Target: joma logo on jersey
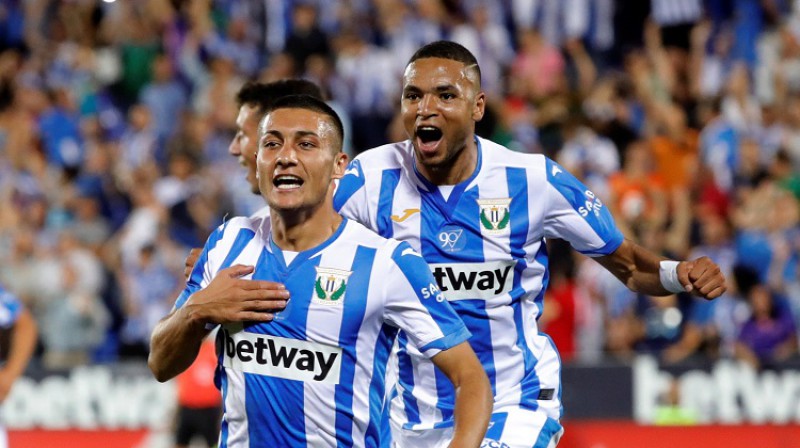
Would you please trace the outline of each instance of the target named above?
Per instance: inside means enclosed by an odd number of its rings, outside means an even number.
[[[342,348],[310,342],[240,331],[236,332],[223,329],[224,347],[224,355],[223,366],[248,373],[301,381],[338,384],[340,376]]]
[[[316,267],[316,277],[312,302],[324,305],[338,305],[343,303],[347,285],[347,281],[352,271],[321,267]]]
[[[509,292],[513,288],[514,270],[515,261],[497,261],[496,262],[476,263],[441,264],[430,264],[431,269],[440,289],[449,301],[469,299],[490,299]]]
[[[504,235],[509,233],[510,229],[510,211],[509,209],[511,198],[499,198],[495,199],[477,199],[480,210],[480,220],[482,232],[489,235]]]

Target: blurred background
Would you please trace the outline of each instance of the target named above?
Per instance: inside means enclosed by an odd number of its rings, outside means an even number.
[[[249,192],[244,170],[227,151],[236,129],[235,93],[245,81],[302,77],[318,83],[346,123],[350,155],[405,137],[397,119],[403,68],[417,47],[440,38],[461,42],[477,56],[489,105],[477,133],[518,151],[547,154],[587,183],[612,211],[626,236],[665,256],[682,259],[708,255],[721,266],[730,281],[727,295],[708,303],[683,295],[657,299],[632,293],[598,265],[579,256],[561,241],[550,241],[551,280],[540,327],[554,339],[564,361],[565,447],[661,446],[672,438],[684,446],[736,446],[757,436],[760,446],[800,446],[800,373],[797,352],[800,323],[800,208],[800,0],[0,0],[0,283],[24,301],[39,324],[40,342],[33,364],[3,405],[3,417],[11,432],[11,446],[47,446],[80,433],[82,447],[91,446],[92,434],[103,433],[98,446],[169,447],[175,385],[154,385],[145,368],[150,330],[170,309],[183,284],[183,260],[190,247],[198,247],[225,216],[251,214],[264,203]],[[701,425],[708,432],[676,432],[658,426]],[[647,438],[626,446],[619,434],[635,437],[641,430]]]

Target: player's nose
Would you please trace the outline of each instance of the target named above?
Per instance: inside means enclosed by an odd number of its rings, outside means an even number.
[[[419,103],[417,111],[419,116],[425,117],[435,115],[436,105],[434,95],[426,94],[421,99]]]

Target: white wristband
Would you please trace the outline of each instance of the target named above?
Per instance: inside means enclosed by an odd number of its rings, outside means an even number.
[[[675,293],[685,292],[686,291],[683,285],[679,282],[677,271],[678,261],[670,260],[664,260],[660,262],[659,271],[659,275],[662,286],[668,291]]]

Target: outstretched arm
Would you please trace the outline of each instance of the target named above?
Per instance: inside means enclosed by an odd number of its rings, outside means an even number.
[[[596,260],[633,291],[645,294],[658,296],[685,291],[707,299],[717,298],[725,292],[725,279],[718,265],[707,257],[703,257],[690,261],[672,262],[629,240],[624,240],[617,250],[609,255],[595,258]]]
[[[6,364],[0,368],[0,404],[4,401],[14,382],[25,370],[35,349],[37,338],[37,326],[32,316],[27,310],[23,309],[17,320],[12,328],[12,336],[11,347]]]
[[[188,368],[196,357],[203,339],[208,333],[208,325],[247,321],[256,322],[267,322],[273,319],[273,312],[284,308],[289,297],[289,293],[283,285],[271,282],[240,279],[254,270],[252,266],[237,265],[220,271],[207,287],[192,294],[185,304],[172,312],[158,323],[151,336],[151,349],[147,364],[159,382],[163,382],[169,380]]]
[[[466,341],[434,356],[431,361],[452,381],[456,392],[454,437],[449,447],[476,447],[480,446],[486,432],[491,415],[493,402],[493,395],[488,378],[480,362],[471,347]]]

